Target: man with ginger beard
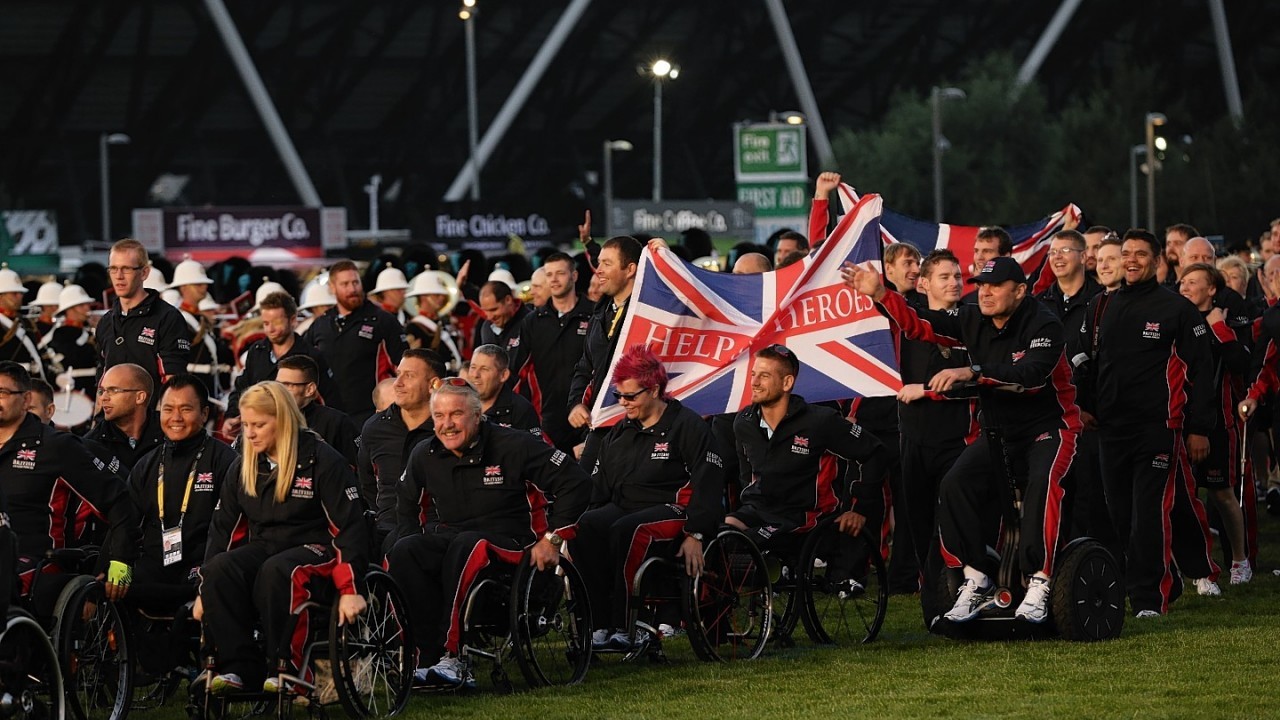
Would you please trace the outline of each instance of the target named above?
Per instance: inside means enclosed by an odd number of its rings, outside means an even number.
[[[406,347],[405,331],[393,315],[366,299],[357,266],[349,260],[341,260],[330,268],[329,283],[338,304],[315,321],[305,336],[328,360],[335,384],[333,397],[325,397],[326,403],[351,415],[359,425],[373,414],[372,391],[378,382],[392,375]]]

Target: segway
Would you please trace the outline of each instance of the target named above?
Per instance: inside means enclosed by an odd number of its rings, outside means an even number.
[[[1000,423],[987,409],[990,392],[1024,392],[1020,385],[984,385],[969,382],[956,384],[946,395],[955,399],[976,398],[979,406],[981,430],[988,444],[992,467],[1003,476],[997,484],[1002,525],[998,550],[988,546],[988,555],[1000,559],[993,604],[968,622],[954,623],[940,615],[931,623],[931,632],[957,639],[1032,639],[1056,637],[1072,641],[1098,641],[1118,637],[1122,631],[1125,615],[1125,587],[1118,563],[1106,547],[1090,537],[1075,538],[1057,550],[1052,581],[1049,620],[1043,623],[1031,623],[1015,617],[1014,612],[1025,595],[1024,574],[1017,561],[1024,478],[1019,476],[1004,440]],[[938,587],[938,606],[942,612],[953,606],[964,579],[961,569],[944,568]]]

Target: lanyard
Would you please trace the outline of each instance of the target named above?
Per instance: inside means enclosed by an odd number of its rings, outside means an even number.
[[[178,527],[181,527],[187,510],[196,474],[196,469],[206,447],[208,443],[207,437],[200,447],[193,462],[188,476],[181,506]],[[162,450],[157,487],[157,496],[158,510],[161,529],[165,530],[164,519],[164,490],[165,476],[163,450]]]

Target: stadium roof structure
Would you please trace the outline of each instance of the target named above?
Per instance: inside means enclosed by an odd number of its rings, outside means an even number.
[[[347,207],[352,228],[366,223],[364,185],[376,173],[391,190],[381,208],[383,225],[423,229],[468,159],[464,37],[459,0],[280,0],[78,1],[3,0],[0,14],[0,208],[52,208],[58,213],[64,243],[96,238],[102,134],[126,133],[131,143],[110,150],[114,226],[128,226],[128,208],[154,206],[161,199],[185,205],[294,205],[304,201],[275,147],[214,22],[215,9],[224,6],[323,205]],[[1126,58],[1142,57],[1196,89],[1198,110],[1217,118],[1228,110],[1209,2],[1136,3],[810,0],[637,0],[479,0],[476,22],[479,127],[489,129],[558,24],[575,15],[560,45],[482,168],[482,197],[497,203],[527,203],[580,217],[581,208],[598,206],[602,142],[629,139],[635,150],[614,156],[616,197],[646,197],[650,191],[653,82],[636,68],[664,56],[681,66],[680,78],[665,88],[665,196],[683,198],[733,197],[732,128],[735,122],[767,119],[771,112],[804,109],[768,8],[783,8],[827,133],[875,124],[898,90],[926,94],[931,86],[954,80],[968,61],[999,48],[1023,63],[1064,7],[1070,16],[1035,72],[1052,105],[1068,102],[1079,87]],[[1268,92],[1258,79],[1280,76],[1280,51],[1274,41],[1280,3],[1241,0],[1227,3],[1229,30],[1242,93]],[[184,186],[156,187],[165,174],[190,177]]]

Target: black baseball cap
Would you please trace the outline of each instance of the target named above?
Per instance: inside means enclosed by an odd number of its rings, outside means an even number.
[[[968,283],[975,284],[991,283],[998,284],[1010,280],[1020,284],[1025,284],[1027,279],[1021,267],[1013,257],[1005,256],[999,256],[987,261],[979,273],[973,277],[969,279]]]

